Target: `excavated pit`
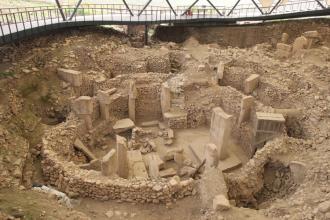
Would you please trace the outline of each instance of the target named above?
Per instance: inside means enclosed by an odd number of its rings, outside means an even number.
[[[147,47],[138,47],[122,35],[106,35],[88,30],[80,30],[64,36],[56,36],[56,41],[48,38],[10,50],[16,52],[4,56],[5,61],[1,68],[2,87],[0,91],[1,140],[5,146],[1,160],[6,170],[3,185],[18,185],[23,183],[26,187],[48,185],[72,198],[95,199],[91,203],[115,201],[125,204],[163,203],[169,208],[175,201],[184,204],[188,201],[194,203],[194,215],[186,218],[197,219],[205,214],[215,217],[220,213],[232,219],[241,219],[232,213],[241,212],[237,207],[245,207],[255,214],[275,215],[280,201],[288,201],[299,194],[302,184],[311,179],[306,170],[306,152],[315,148],[313,144],[327,140],[327,83],[317,87],[318,80],[326,78],[326,71],[318,71],[317,64],[322,69],[328,68],[328,63],[315,58],[327,56],[329,49],[323,46],[321,39],[327,39],[328,35],[313,40],[310,48],[304,47],[284,59],[280,46],[276,49],[262,37],[254,42],[226,42],[238,46],[247,47],[256,43],[264,42],[248,49],[233,48],[205,36],[201,32],[196,35],[198,28],[181,30],[176,28],[183,36],[172,36],[178,43],[154,43]],[[298,74],[311,71],[320,77],[309,78]],[[22,145],[21,152],[10,153],[10,146]],[[25,55],[22,51],[34,47],[35,51]],[[11,60],[23,59],[18,64],[10,65]],[[318,54],[310,60],[306,59],[314,53]],[[300,162],[299,154],[303,155],[304,163]],[[82,204],[77,208],[86,213]],[[305,67],[300,59],[310,63]],[[158,31],[157,36],[169,30]],[[323,36],[325,31],[315,32]],[[13,168],[8,165],[15,160]],[[326,186],[326,180],[319,181]],[[289,47],[294,43],[286,42]],[[307,35],[300,31],[298,35]]]

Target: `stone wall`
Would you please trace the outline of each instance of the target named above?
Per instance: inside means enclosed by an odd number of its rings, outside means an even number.
[[[138,93],[138,97],[136,100],[136,115],[137,119],[152,120],[157,120],[161,119],[162,115],[160,99],[160,92],[161,84],[159,83],[154,83],[152,84],[147,84],[140,86],[137,87]]]
[[[70,195],[77,195],[90,198],[104,200],[117,200],[129,202],[148,203],[163,203],[170,202],[176,199],[191,195],[194,191],[194,179],[180,181],[161,179],[157,180],[141,179],[133,179],[129,180],[116,177],[111,178],[103,176],[100,172],[92,170],[85,170],[81,169],[76,165],[68,160],[67,156],[63,155],[58,149],[72,149],[72,141],[69,140],[75,140],[78,121],[69,121],[53,128],[48,131],[43,140],[42,161],[42,169],[47,183]]]

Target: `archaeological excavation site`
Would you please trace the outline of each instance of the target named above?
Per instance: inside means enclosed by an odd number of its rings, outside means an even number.
[[[264,220],[268,219],[299,220],[330,220],[330,23],[328,17],[270,21],[260,23],[215,25],[213,20],[206,24],[199,21],[190,25],[179,22],[172,25],[145,24],[87,25],[68,26],[41,32],[34,28],[31,36],[20,35],[16,24],[17,36],[11,33],[9,38],[3,37],[0,49],[0,219],[59,219],[82,220],[88,219],[187,220]],[[189,7],[184,16],[195,16],[196,11]],[[2,30],[6,29],[4,20]]]

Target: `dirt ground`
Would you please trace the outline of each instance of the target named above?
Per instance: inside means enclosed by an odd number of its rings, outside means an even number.
[[[44,36],[9,45],[5,45],[0,48],[0,139],[0,219],[13,219],[12,215],[18,219],[175,219],[226,219],[230,220],[247,219],[264,220],[262,219],[325,220],[330,219],[330,73],[329,27],[316,21],[312,27],[320,31],[322,39],[316,46],[286,59],[281,59],[275,56],[276,49],[271,41],[261,36],[262,42],[247,43],[246,48],[240,48],[243,41],[220,44],[232,35],[233,31],[217,40],[206,38],[204,33],[198,33],[199,29],[194,29],[194,34],[199,41],[191,38],[181,44],[167,43],[156,40],[149,46],[135,49],[126,35],[108,29],[98,28],[86,28],[74,30],[68,30],[49,36]],[[58,203],[56,198],[32,190],[31,185],[44,183],[40,164],[40,151],[42,134],[50,127],[65,121],[68,116],[71,95],[66,85],[56,76],[56,69],[60,67],[79,70],[90,76],[97,78],[105,77],[110,78],[122,74],[133,74],[141,70],[146,71],[143,66],[147,57],[159,53],[161,46],[190,54],[194,63],[201,63],[208,59],[211,50],[216,50],[222,62],[226,62],[225,75],[222,86],[230,86],[241,92],[238,82],[244,74],[257,73],[261,76],[259,87],[252,95],[263,105],[281,109],[302,109],[303,113],[297,118],[287,120],[288,141],[270,143],[260,155],[263,159],[256,158],[251,162],[234,140],[232,147],[243,163],[243,168],[232,174],[239,176],[247,176],[246,179],[255,177],[251,167],[271,154],[269,148],[287,145],[291,152],[279,159],[283,161],[299,161],[305,164],[306,172],[303,183],[289,189],[282,181],[281,193],[265,192],[258,207],[232,207],[228,212],[214,212],[211,207],[203,207],[199,194],[168,204],[136,204],[113,201],[98,201],[80,197],[72,210]],[[208,137],[208,127],[201,127],[189,130],[176,130],[177,140],[174,146],[199,145],[206,144]],[[184,68],[179,68],[172,62],[172,72],[184,74],[192,79],[203,80],[195,65],[189,65]],[[275,175],[289,179],[287,172],[280,165]],[[290,34],[292,40],[307,30],[300,30],[295,28]],[[273,33],[274,39],[279,41],[282,31],[290,28],[286,26]],[[267,183],[272,190],[274,178]],[[190,102],[201,102],[196,98]],[[247,29],[244,34],[249,34]]]

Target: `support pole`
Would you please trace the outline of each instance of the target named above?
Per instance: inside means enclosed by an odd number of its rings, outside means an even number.
[[[325,9],[326,7],[318,0],[314,0],[323,8],[321,9]]]
[[[176,17],[177,15],[177,14],[173,8],[170,2],[168,1],[170,0],[166,0],[167,4],[168,4],[172,11],[175,15]]]
[[[198,4],[196,3],[200,0],[196,0],[189,8],[185,10],[185,11],[181,16],[185,15],[195,4]]]
[[[238,0],[236,3],[227,15],[227,16],[231,15],[234,10],[237,6],[239,4],[240,0]]]
[[[207,0],[211,6],[215,9],[220,16],[223,16],[221,12],[216,8],[210,0]]]
[[[63,21],[66,21],[66,18],[64,14],[61,6],[59,2],[59,0],[55,0],[58,8],[63,19]]]
[[[271,14],[278,6],[282,1],[283,0],[278,0],[278,1],[275,5],[269,12],[268,14]]]
[[[142,10],[139,12],[138,16],[140,16],[148,6],[151,2],[153,0],[149,0]]]
[[[148,25],[145,25],[145,30],[144,43],[146,45],[148,45]]]
[[[127,9],[131,15],[131,16],[135,16],[134,15],[128,5],[125,0],[123,0],[123,2],[125,5]]]
[[[76,5],[76,6],[69,19],[67,20],[72,20],[72,19],[75,15],[82,1],[83,0],[79,0],[77,4]]]
[[[261,13],[263,15],[264,14],[260,7],[258,5],[255,1],[256,0],[252,0],[253,3]]]

